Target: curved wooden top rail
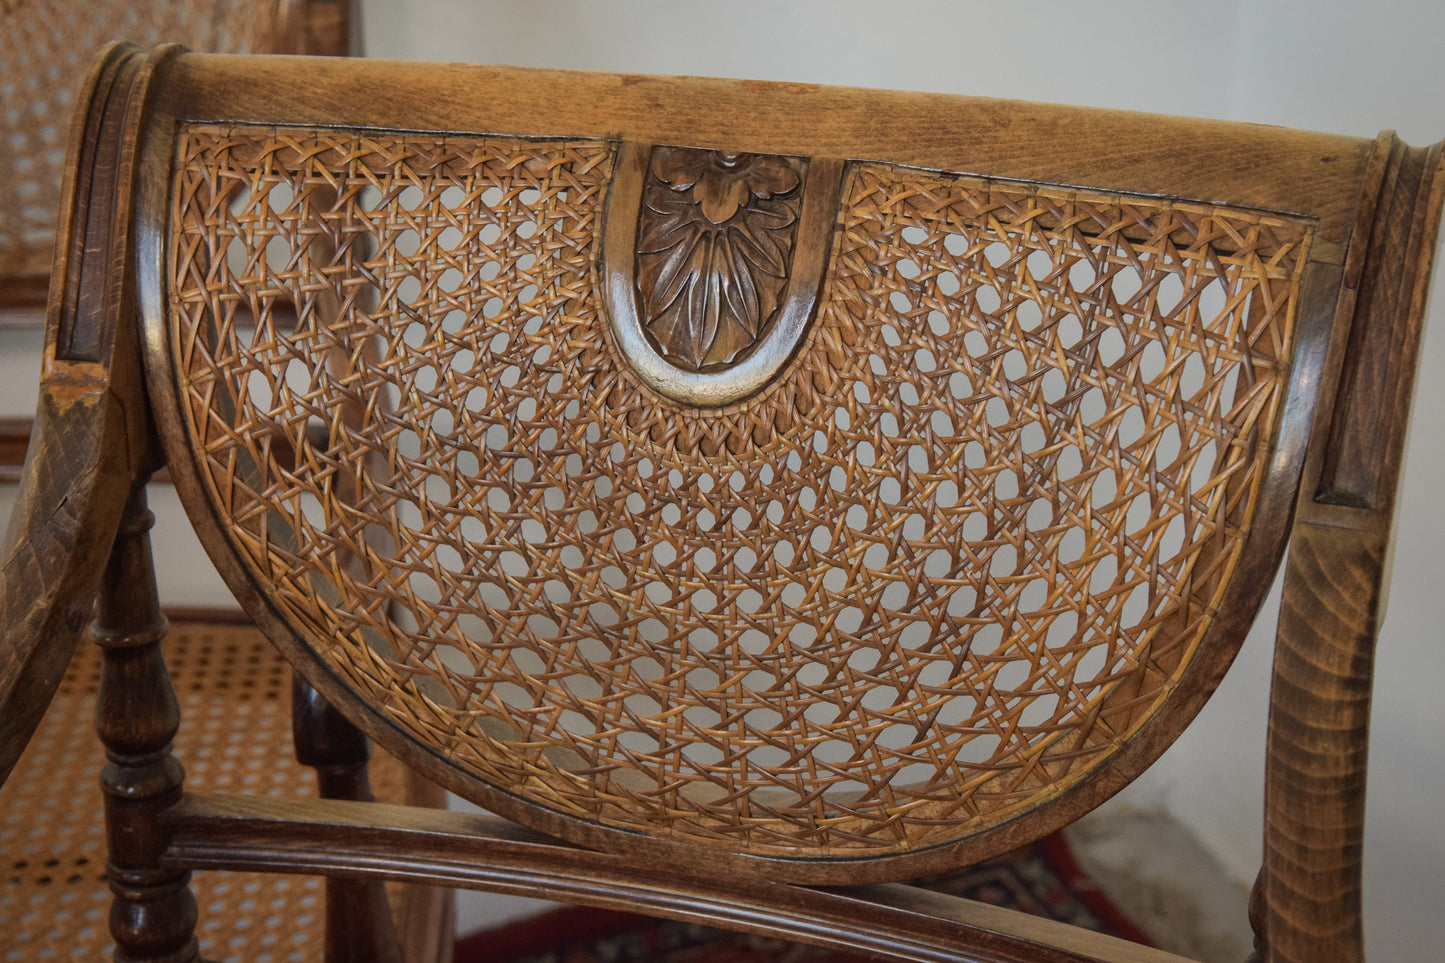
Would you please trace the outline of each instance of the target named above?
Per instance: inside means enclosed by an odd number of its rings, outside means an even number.
[[[757,153],[868,159],[1015,179],[1180,197],[1307,214],[1320,220],[1321,241],[1336,253],[1350,235],[1372,146],[1368,140],[1263,126],[1007,100],[793,84],[479,66],[229,57],[197,54],[177,62],[160,105],[163,111],[183,120],[387,129],[513,133],[542,137],[592,137],[653,144],[680,144]]]
[[[179,55],[159,62],[141,136],[136,256],[151,402],[186,508],[238,598],[313,684],[378,740],[440,781],[519,821],[588,845],[678,859],[694,848],[778,879],[817,882],[903,877],[990,854],[1067,822],[1118,789],[1158,755],[1202,704],[1231,660],[1283,550],[1312,427],[1324,432],[1364,263],[1361,244],[1406,167],[1434,170],[1438,161],[1395,144],[1226,124],[983,100],[775,85],[496,69]],[[753,155],[842,161],[837,215],[815,317],[775,382],[724,407],[693,407],[652,394],[615,350],[597,290],[601,239],[607,206],[614,160],[626,144],[649,147],[659,207],[715,238],[752,209],[783,223],[794,182],[776,163],[748,175]],[[704,159],[693,184],[656,150],[689,147]]]

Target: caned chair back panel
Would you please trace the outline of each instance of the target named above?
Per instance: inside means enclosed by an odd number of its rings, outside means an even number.
[[[171,175],[142,218],[149,375],[174,476],[223,571],[301,667],[380,738],[462,793],[515,818],[588,844],[627,848],[642,834],[734,854],[778,879],[898,877],[994,852],[1074,818],[1147,766],[1189,720],[1233,657],[1284,544],[1351,224],[1335,209],[1312,214],[1288,178],[1230,196],[1181,184],[1165,198],[1067,173],[1031,181],[940,159],[893,158],[859,139],[760,154],[754,133],[724,143],[704,110],[690,136],[607,135],[562,107],[516,126],[508,113],[417,131],[358,116],[350,128],[309,124],[304,104],[263,124],[206,106],[209,58],[183,58],[195,82],[146,149]],[[546,76],[574,104],[609,81]],[[1369,144],[1333,142],[1338,159],[1363,167]],[[526,74],[501,78],[506,95],[527,90]],[[995,106],[954,102],[963,119]]]

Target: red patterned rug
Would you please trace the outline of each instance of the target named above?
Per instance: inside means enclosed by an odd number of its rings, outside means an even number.
[[[561,908],[491,930],[474,933],[458,941],[454,963],[760,963],[852,963],[861,957],[691,924],[660,920],[634,914],[583,908]],[[996,859],[952,873],[915,881],[927,888],[1052,919],[1148,945],[1149,940],[1080,869],[1063,837],[1055,835]]]

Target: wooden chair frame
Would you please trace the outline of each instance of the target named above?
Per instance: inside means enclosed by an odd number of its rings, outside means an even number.
[[[156,433],[174,446],[181,418],[156,377],[164,216],[177,124],[311,125],[343,130],[540,133],[782,156],[884,159],[900,166],[1174,199],[1208,198],[1306,220],[1313,234],[1301,277],[1295,379],[1284,396],[1258,516],[1259,549],[1241,561],[1243,586],[1211,632],[1241,638],[1288,536],[1289,551],[1275,660],[1266,785],[1265,856],[1252,911],[1262,961],[1361,960],[1360,862],[1370,670],[1423,309],[1445,181],[1440,148],[1410,149],[1389,133],[1371,141],[1233,125],[991,101],[799,87],[475,68],[219,57],[115,47],[96,66],[76,130],[65,204],[69,219],[49,304],[45,381],[22,496],[6,538],[0,607],[7,630],[0,684],[0,772],[8,772],[68,662],[98,588],[102,598],[93,635],[108,653],[99,719],[112,764],[106,771],[118,942],[126,959],[193,959],[194,907],[184,886],[188,870],[221,867],[421,881],[628,908],[901,959],[1166,961],[1170,955],[891,882],[853,883],[869,873],[836,863],[799,870],[791,883],[751,856],[695,859],[704,849],[641,837],[632,846],[496,792],[484,801],[526,822],[335,800],[288,802],[185,794],[168,742],[177,722],[157,644],[165,628],[153,600],[142,485],[162,461]],[[1034,837],[1090,808],[1126,783],[1163,749],[1213,689],[1235,650],[1221,645],[1179,696],[1174,721],[1144,728],[1082,787],[989,830],[988,842],[944,846],[903,865],[919,872]],[[472,787],[439,758],[406,742],[379,712],[369,713],[289,626],[217,544],[209,545],[248,609],[313,684],[368,734],[454,789]],[[183,494],[201,487],[192,465],[169,465]]]

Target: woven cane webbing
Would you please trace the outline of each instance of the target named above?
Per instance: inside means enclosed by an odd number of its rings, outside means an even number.
[[[291,625],[369,701],[472,778],[581,819],[775,854],[871,855],[926,846],[983,828],[1084,778],[1162,704],[1204,637],[1250,521],[1287,369],[1307,224],[1257,212],[999,183],[870,164],[850,169],[822,307],[808,339],[777,385],[722,411],[677,407],[642,388],[609,344],[592,286],[609,150],[603,145],[329,131],[192,128],[181,133],[173,198],[169,308],[175,375],[200,477],[238,557]]]
[[[36,735],[0,795],[0,849],[5,859],[0,886],[0,962],[109,958],[112,949],[107,924],[111,896],[104,879],[105,851],[99,774],[105,757],[92,727],[100,667],[99,648],[83,644]],[[189,790],[315,797],[315,773],[295,763],[290,734],[290,673],[286,665],[256,629],[236,625],[175,622],[164,647],[184,719],[175,748],[186,769]],[[321,959],[324,917],[324,883],[318,878],[212,871],[195,873],[192,882],[199,908],[198,936],[205,959],[273,963]],[[399,803],[406,798],[406,770],[379,752],[371,770],[378,797]]]
[[[129,0],[0,0],[0,101],[0,237],[0,275],[31,276],[48,274],[74,96],[96,52],[109,41],[127,39],[148,47],[161,42],[178,42],[199,50],[240,53],[262,51],[273,47],[278,9],[276,0],[172,0],[145,2]]]

